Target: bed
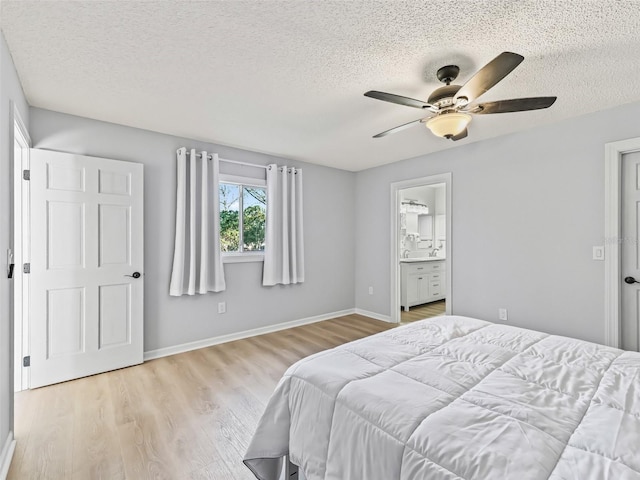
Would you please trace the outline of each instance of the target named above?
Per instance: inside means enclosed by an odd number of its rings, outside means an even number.
[[[459,479],[640,480],[640,353],[628,352],[596,344],[460,316],[443,316],[416,322],[319,353],[299,361],[287,370],[270,400],[243,460],[259,480],[278,480],[288,461],[299,467],[307,480],[450,480]]]

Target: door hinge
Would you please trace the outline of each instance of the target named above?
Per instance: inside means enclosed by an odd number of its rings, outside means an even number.
[[[23,358],[23,367],[30,367],[30,356],[26,356],[24,357]]]
[[[29,181],[30,179],[30,170],[23,170],[23,179]]]
[[[30,263],[27,263],[23,264],[23,273],[26,274],[30,274]]]

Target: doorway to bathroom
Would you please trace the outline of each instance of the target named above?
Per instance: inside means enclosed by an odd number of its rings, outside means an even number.
[[[405,181],[393,183],[391,191],[392,232],[390,257],[392,278],[391,307],[392,319],[394,323],[408,322],[443,314],[450,314],[452,310],[451,287],[452,283],[451,272],[451,174],[447,173]]]

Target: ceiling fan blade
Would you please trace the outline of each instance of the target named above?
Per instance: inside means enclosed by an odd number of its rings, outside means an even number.
[[[425,119],[419,119],[414,121],[413,121],[393,128],[373,136],[373,138],[379,138],[387,135],[393,133],[403,130],[423,121]]]
[[[468,130],[465,128],[462,132],[457,135],[450,137],[451,140],[454,141],[460,140],[466,138],[468,134]]]
[[[543,109],[550,107],[556,101],[557,97],[553,96],[554,97],[538,97],[503,100],[479,104],[468,110],[472,113],[479,114],[485,114],[504,113],[524,111]]]
[[[483,94],[498,83],[519,65],[525,58],[518,54],[510,52],[503,52],[483,67],[470,78],[460,89],[455,95],[455,99],[466,97],[470,103]]]
[[[421,109],[429,108],[432,106],[425,102],[418,100],[384,92],[376,91],[367,91],[364,95],[368,97],[397,104]]]

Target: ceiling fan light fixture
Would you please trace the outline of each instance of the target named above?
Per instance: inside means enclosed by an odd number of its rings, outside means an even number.
[[[453,112],[449,113],[444,113],[428,119],[425,123],[427,128],[435,135],[440,137],[449,138],[457,135],[464,131],[470,122],[472,117],[468,114],[459,112]]]

